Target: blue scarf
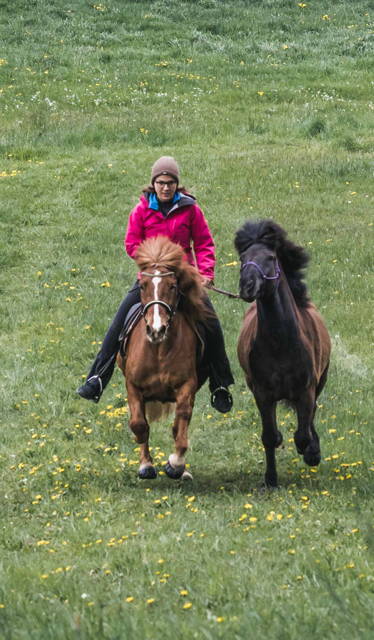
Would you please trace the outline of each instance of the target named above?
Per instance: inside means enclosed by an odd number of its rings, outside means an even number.
[[[156,194],[154,193],[150,193],[149,198],[149,208],[150,208],[157,211],[160,210],[159,202]],[[177,191],[176,191],[171,204],[173,205],[178,202],[181,198],[181,193]]]

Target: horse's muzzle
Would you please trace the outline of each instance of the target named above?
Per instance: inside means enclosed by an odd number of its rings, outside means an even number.
[[[162,342],[165,338],[167,333],[167,325],[163,325],[160,327],[156,329],[147,324],[146,327],[146,332],[148,340],[153,344],[158,344]]]
[[[251,279],[244,282],[240,283],[240,297],[247,302],[253,302],[258,296],[259,291],[261,287],[259,282],[255,279]]]

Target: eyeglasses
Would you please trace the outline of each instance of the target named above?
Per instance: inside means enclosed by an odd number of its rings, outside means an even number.
[[[162,188],[167,187],[168,187],[172,186],[176,184],[176,181],[165,181],[157,180],[159,181],[155,181],[155,185],[156,184]]]

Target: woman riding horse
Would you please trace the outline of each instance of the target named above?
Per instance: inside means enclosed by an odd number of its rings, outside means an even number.
[[[142,479],[153,479],[157,477],[157,470],[154,466],[149,446],[150,428],[152,421],[168,413],[174,406],[174,421],[172,429],[175,447],[163,469],[167,475],[173,479],[193,477],[186,469],[186,455],[189,444],[188,431],[193,410],[196,393],[208,377],[208,369],[203,353],[198,347],[201,326],[207,323],[211,312],[204,302],[204,292],[200,275],[196,268],[188,263],[181,246],[172,242],[164,236],[156,236],[143,241],[134,256],[138,266],[142,308],[142,320],[135,324],[127,338],[125,348],[117,355],[117,362],[124,375],[128,398],[129,426],[139,446],[140,465],[137,476]]]
[[[144,189],[138,204],[130,214],[125,241],[125,247],[129,257],[134,258],[139,245],[146,239],[160,235],[165,236],[182,247],[189,263],[197,266],[204,286],[208,288],[214,284],[215,250],[213,238],[206,220],[194,197],[179,185],[179,166],[173,157],[163,156],[156,161],[152,168],[150,185]],[[139,282],[137,281],[122,302],[103,341],[102,346],[94,361],[85,382],[77,391],[83,398],[98,402],[113,373],[119,346],[119,339],[127,314],[133,305],[140,302]],[[206,355],[209,365],[209,383],[212,407],[223,413],[227,413],[232,408],[232,397],[228,388],[234,381],[226,353],[223,334],[219,320],[207,295],[204,300],[206,306],[210,309],[209,320],[205,325]]]

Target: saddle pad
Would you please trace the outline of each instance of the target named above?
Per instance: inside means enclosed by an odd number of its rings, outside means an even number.
[[[134,327],[138,322],[142,314],[142,303],[135,303],[130,309],[125,319],[124,324],[119,337],[120,347],[120,352],[122,356],[124,356],[129,335]]]

